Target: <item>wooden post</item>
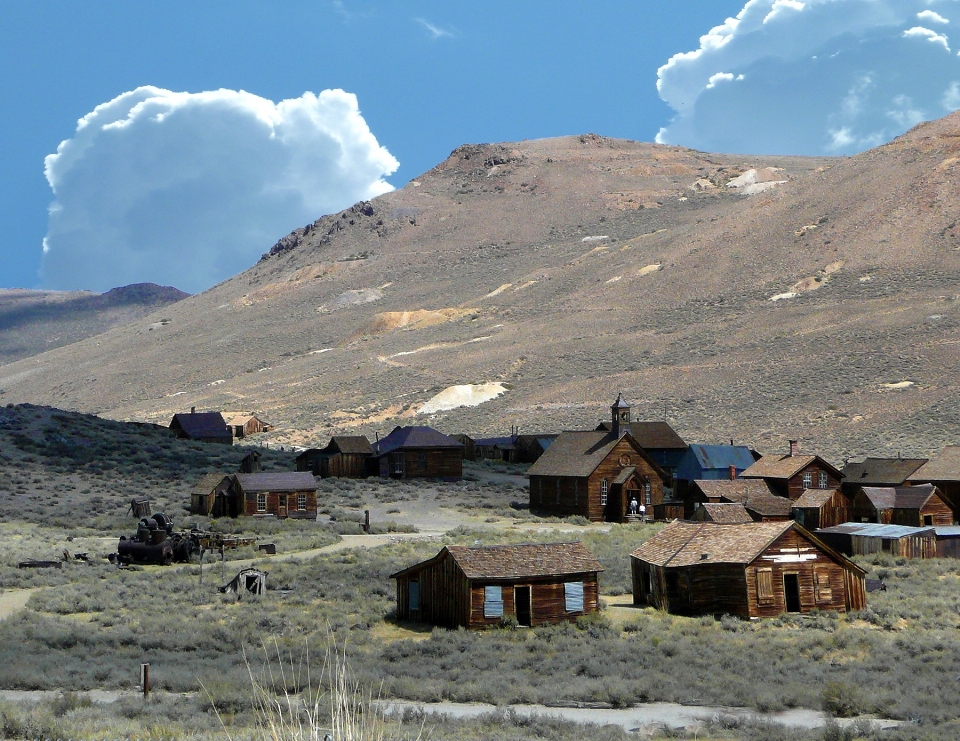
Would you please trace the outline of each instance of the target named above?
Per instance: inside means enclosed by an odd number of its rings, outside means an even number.
[[[140,667],[142,691],[144,699],[148,699],[150,686],[149,673],[150,663],[141,663]]]

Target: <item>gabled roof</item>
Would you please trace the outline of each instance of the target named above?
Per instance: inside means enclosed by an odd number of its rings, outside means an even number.
[[[705,503],[701,504],[699,509],[704,512],[704,516],[698,515],[698,519],[719,524],[744,524],[754,522],[742,504],[730,502],[728,503]]]
[[[739,471],[744,471],[754,464],[755,460],[749,448],[743,446],[691,444],[682,459],[677,469],[676,476],[680,478],[690,479],[697,478],[697,473],[708,470],[728,470],[732,466]]]
[[[558,436],[528,471],[528,475],[562,476],[583,478],[591,475],[622,439],[630,440],[634,448],[661,477],[666,476],[662,470],[637,443],[628,432],[620,439],[606,431],[565,431]]]
[[[193,413],[176,413],[170,423],[170,429],[180,429],[188,436],[194,438],[225,437],[232,437],[230,432],[220,412],[198,412]]]
[[[795,524],[791,521],[781,522],[756,522],[732,525],[712,523],[674,521],[634,551],[631,556],[655,565],[676,567],[700,564],[733,563],[748,564],[758,557],[767,547]]]
[[[437,556],[391,575],[391,579],[396,578],[438,561],[448,555],[453,558],[468,579],[511,579],[595,572],[604,571],[603,566],[580,541],[563,543],[482,546],[475,547],[461,546],[445,546]]]
[[[636,472],[636,466],[626,466],[621,470],[619,474],[614,480],[613,485],[624,485]]]
[[[935,493],[936,489],[932,484],[922,484],[922,485],[899,487],[862,487],[862,491],[874,508],[878,510],[891,509],[921,509]]]
[[[864,486],[897,486],[901,485],[929,460],[922,458],[905,459],[901,458],[872,458],[868,457],[862,462],[852,462],[845,465],[843,469],[845,484],[854,484]]]
[[[640,422],[631,422],[627,427],[634,438],[645,450],[685,450],[688,446],[670,425],[665,422],[652,422],[642,421]],[[612,422],[603,422],[595,430],[609,432],[612,428]]]
[[[498,436],[500,437],[478,438],[474,441],[477,446],[496,446],[501,448],[508,447],[513,447],[517,439],[516,436]]]
[[[317,489],[316,479],[310,472],[265,472],[267,473],[234,474],[235,479],[243,491],[249,493],[264,492],[305,491]]]
[[[837,479],[843,478],[843,474],[831,465],[818,456],[812,455],[765,455],[740,474],[744,478],[760,478],[780,480],[790,479],[813,462],[818,462],[824,467],[833,472]]]
[[[838,494],[837,490],[823,489],[805,489],[799,498],[793,502],[793,508],[819,508],[828,502],[834,495],[843,496],[842,494]]]
[[[960,481],[960,446],[954,445],[945,447],[941,452],[910,475],[908,480],[915,482]]]
[[[224,412],[226,423],[231,426],[243,426],[252,420],[256,420],[262,423],[261,419],[255,415],[251,415],[229,412]]]
[[[450,437],[428,426],[398,426],[389,434],[372,445],[373,453],[378,456],[402,449],[445,448],[463,448],[462,444]]]
[[[337,453],[349,454],[372,455],[373,451],[371,444],[365,436],[333,436],[324,451],[332,454]]]
[[[870,537],[877,537],[883,539],[898,539],[903,537],[921,535],[929,537],[935,534],[937,528],[933,526],[915,527],[889,524],[867,523],[857,523],[849,522],[827,528],[818,529],[815,533],[836,534],[843,534]]]
[[[743,504],[748,511],[756,512],[759,516],[778,517],[789,517],[792,506],[792,500],[773,494],[767,482],[761,479],[757,480],[747,479],[737,479],[735,480],[697,480],[692,483],[703,492],[708,498],[719,498],[728,502],[737,502]]]

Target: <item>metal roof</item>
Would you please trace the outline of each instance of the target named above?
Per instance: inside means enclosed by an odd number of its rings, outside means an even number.
[[[691,444],[677,468],[676,474],[677,478],[691,479],[698,478],[700,472],[708,470],[728,470],[731,465],[738,471],[744,471],[754,464],[755,460],[749,448],[743,446]]]
[[[815,534],[823,533],[832,534],[844,534],[860,536],[875,537],[886,539],[898,539],[904,537],[934,532],[935,528],[931,526],[923,527],[914,527],[889,524],[867,523],[854,523],[850,522],[815,531]]]
[[[960,526],[954,525],[949,526],[934,526],[937,537],[960,537]]]

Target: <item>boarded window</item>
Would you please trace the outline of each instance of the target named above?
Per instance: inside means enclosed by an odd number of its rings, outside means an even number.
[[[568,582],[564,584],[565,600],[565,609],[567,613],[584,612],[584,586],[583,582]]]
[[[262,493],[257,495],[257,512],[266,512],[266,493]]]
[[[830,581],[830,575],[829,571],[821,569],[814,571],[815,599],[818,604],[829,604],[832,600],[832,591]]]
[[[757,595],[758,601],[762,604],[771,604],[774,600],[772,570],[771,568],[762,568],[756,570],[757,590]]]
[[[419,581],[411,581],[409,584],[409,610],[414,611],[420,609],[420,596]]]
[[[491,618],[502,617],[504,613],[504,609],[502,595],[502,587],[498,586],[486,586],[484,589],[484,618]]]

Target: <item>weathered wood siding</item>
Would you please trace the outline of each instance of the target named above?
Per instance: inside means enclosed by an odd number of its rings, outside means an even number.
[[[317,500],[316,491],[302,491],[298,492],[266,492],[266,511],[258,511],[257,504],[258,493],[243,493],[243,514],[247,516],[262,517],[266,516],[283,517],[294,519],[317,519]],[[305,510],[298,509],[298,498],[302,493],[306,498]],[[286,496],[286,514],[281,513],[280,499]]]
[[[597,574],[593,572],[585,574],[559,576],[511,581],[476,581],[470,583],[471,605],[469,624],[465,627],[482,628],[500,624],[502,618],[496,617],[488,618],[484,616],[485,586],[501,586],[504,606],[504,616],[517,617],[515,595],[517,587],[529,587],[531,594],[531,625],[534,626],[574,621],[585,614],[596,612],[599,608],[598,585]],[[582,582],[584,591],[584,611],[566,612],[565,605],[565,590],[564,584],[568,582]]]
[[[776,494],[786,496],[792,500],[799,499],[805,488],[831,490],[840,488],[840,481],[831,472],[816,461],[813,461],[787,481],[785,489],[781,482],[769,481]],[[819,483],[819,475],[822,471],[827,474],[827,486],[821,487]],[[804,487],[804,473],[811,473],[811,485]]]
[[[813,530],[835,526],[849,521],[851,507],[847,498],[839,489],[831,493],[831,498],[818,508],[810,507],[794,507],[793,512],[793,518],[802,526],[808,530]]]
[[[613,448],[588,479],[588,505],[586,517],[592,521],[604,521],[619,522],[624,519],[628,509],[627,488],[625,487],[619,492],[619,496],[615,497],[613,482],[626,466],[635,466],[637,479],[651,483],[651,500],[649,504],[644,501],[642,488],[639,499],[641,504],[645,504],[652,515],[652,507],[663,502],[663,481],[646,459],[640,455],[627,439],[623,438]],[[601,505],[601,485],[605,478],[610,488],[607,505]],[[621,463],[621,456],[626,462]]]
[[[930,525],[952,525],[954,520],[954,512],[947,502],[936,493],[919,509],[893,508],[877,509],[866,495],[861,488],[855,495],[851,515],[851,521],[901,525],[913,527],[918,527]]]
[[[329,477],[346,478],[366,478],[370,471],[370,455],[350,453],[338,453],[319,459],[319,475],[325,478]]]
[[[435,478],[449,480],[459,480],[462,476],[463,465],[462,448],[401,449],[381,456],[379,463],[380,476],[406,479],[413,478]],[[396,463],[402,460],[403,470],[402,474],[396,472]]]
[[[467,625],[470,617],[470,589],[469,582],[452,557],[446,556],[438,561],[427,564],[422,568],[397,579],[397,619],[425,623],[451,628]],[[419,582],[419,609],[410,609],[409,591],[411,582]]]
[[[584,477],[538,476],[530,476],[530,507],[532,511],[539,511],[549,515],[562,517],[577,515],[588,517],[590,509],[588,499],[588,479]]]

